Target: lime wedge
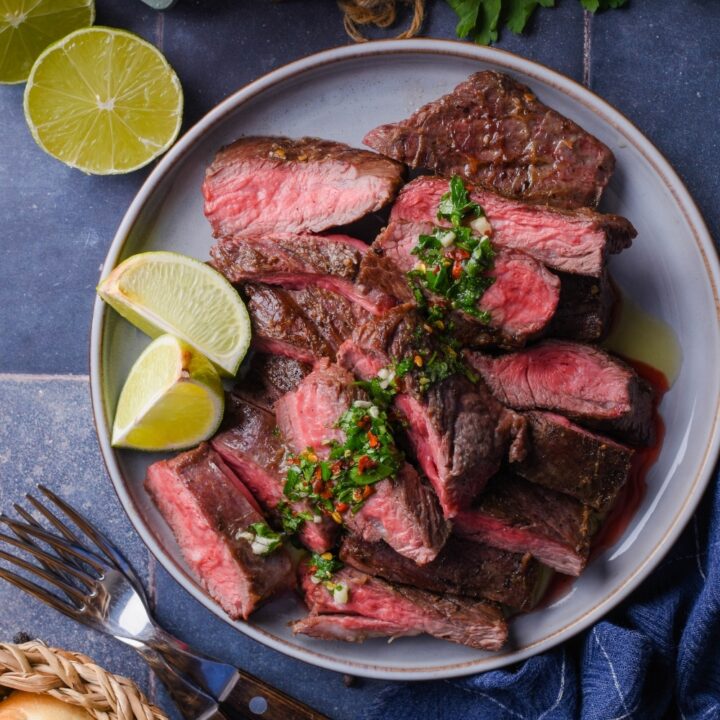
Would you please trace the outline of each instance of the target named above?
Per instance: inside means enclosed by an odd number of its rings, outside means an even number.
[[[123,261],[98,286],[98,294],[119,313],[152,338],[167,332],[180,338],[211,360],[224,374],[234,375],[246,353],[251,340],[251,326],[247,310],[237,291],[222,275],[206,264],[176,252],[156,251],[137,254]]]
[[[163,335],[152,342],[139,357],[130,372],[119,398],[112,436],[112,446],[154,451],[175,450],[193,446],[213,435],[222,420],[224,401],[222,384],[217,372],[208,359],[196,352],[187,344],[170,335]]]
[[[176,74],[159,51],[153,45],[130,33],[112,28],[96,27],[76,31],[47,48],[36,61],[29,76],[24,96],[25,117],[34,139],[45,151],[68,165],[92,174],[112,174],[129,172],[145,165],[168,149],[175,140],[181,125],[183,101],[182,90]]]
[[[25,82],[36,59],[47,46],[75,30],[92,25],[95,15],[94,0],[0,0],[0,83],[11,84]]]

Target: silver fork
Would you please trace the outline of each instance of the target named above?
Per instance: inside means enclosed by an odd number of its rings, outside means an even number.
[[[183,717],[189,720],[231,720],[237,719],[290,720],[328,720],[324,716],[259,679],[239,669],[195,653],[184,643],[163,630],[153,620],[142,584],[133,569],[103,533],[49,489],[38,485],[46,504],[31,495],[26,496],[30,505],[52,528],[52,532],[21,505],[13,505],[23,522],[0,514],[0,519],[15,535],[0,533],[0,540],[34,557],[40,566],[0,549],[0,558],[43,580],[60,593],[53,592],[21,575],[0,566],[0,577],[39,599],[66,615],[96,630],[113,636],[136,650],[150,665],[166,686]],[[82,532],[83,538],[67,524],[68,519]]]

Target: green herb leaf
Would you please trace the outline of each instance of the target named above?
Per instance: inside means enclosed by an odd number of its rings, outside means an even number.
[[[456,27],[456,33],[459,38],[467,37],[473,30],[477,23],[478,14],[483,0],[447,0],[449,4],[461,20]]]
[[[504,20],[506,25],[511,32],[518,34],[522,33],[535,8],[539,5],[543,7],[554,7],[554,0],[505,0],[504,5]]]
[[[584,8],[594,13],[599,10],[614,9],[624,6],[628,0],[579,0]]]
[[[473,39],[477,44],[486,45],[496,41],[498,38],[498,26],[502,4],[502,0],[484,0],[482,11],[478,18],[475,28]]]
[[[323,553],[322,555],[317,553],[312,553],[308,563],[313,573],[313,577],[320,581],[331,581],[334,573],[340,570],[344,567],[343,563],[337,559],[330,553]]]

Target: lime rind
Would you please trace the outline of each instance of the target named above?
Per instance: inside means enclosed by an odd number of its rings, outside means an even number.
[[[152,338],[168,333],[180,338],[208,358],[223,375],[234,376],[247,352],[251,341],[251,325],[247,309],[237,291],[225,277],[209,266],[191,257],[168,251],[150,251],[132,256],[121,263],[97,287],[100,297],[131,323]]]
[[[17,4],[18,12],[26,16],[17,29],[9,20],[9,3],[4,3],[0,10],[0,35],[7,33],[0,44],[0,84],[20,84],[26,81],[37,58],[47,46],[62,38],[72,31],[93,25],[95,18],[95,7],[94,0],[82,0],[60,3],[56,0],[20,0]],[[10,44],[15,42],[23,58],[8,68],[9,58],[12,54]],[[22,32],[22,26],[26,26],[31,32]],[[48,18],[52,18],[52,23],[48,23]]]
[[[222,420],[224,405],[224,394],[221,380],[212,363],[181,340],[169,335],[163,335],[152,342],[134,363],[122,390],[118,402],[112,436],[112,446],[149,451],[168,451],[192,447],[212,436],[217,430]]]
[[[181,127],[184,102],[182,87],[176,73],[161,52],[152,44],[130,32],[103,26],[78,29],[48,46],[36,60],[28,77],[23,100],[25,118],[33,139],[48,154],[69,166],[90,174],[107,175],[128,173],[140,169],[167,151],[176,140]],[[107,93],[107,78],[112,76],[110,66],[103,67],[101,58],[84,70],[73,61],[72,53],[80,53],[81,41],[91,39],[98,44],[104,43],[112,46],[116,37],[132,44],[134,53],[127,54],[131,61],[140,51],[146,51],[146,57],[159,65],[152,70],[156,79],[163,75],[167,81],[155,105],[130,107],[127,103],[144,95],[143,84],[131,87],[121,85],[132,75],[125,66],[116,91],[121,93],[116,113],[115,96],[101,100],[100,93]],[[170,119],[161,142],[136,132],[127,121],[132,113],[147,127],[157,128],[160,120]],[[40,81],[51,60],[65,67],[47,85]],[[126,156],[131,145],[143,151],[136,162],[120,161],[124,143]],[[110,162],[98,165],[99,150],[108,146],[112,149]],[[61,137],[69,137],[74,153],[66,152],[59,145]],[[71,116],[57,110],[56,103],[75,106]],[[78,88],[73,89],[73,73],[79,77]],[[89,103],[87,93],[95,92],[95,99]],[[39,91],[45,95],[42,102],[36,100]],[[148,112],[153,114],[153,124],[147,122]],[[93,75],[101,84],[95,87]]]

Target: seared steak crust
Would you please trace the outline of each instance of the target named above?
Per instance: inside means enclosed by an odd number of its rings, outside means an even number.
[[[212,225],[214,236],[261,236],[265,234],[318,232],[331,227],[349,224],[386,205],[394,196],[402,180],[403,169],[400,164],[375,153],[352,148],[342,143],[314,138],[293,139],[282,137],[244,137],[221,149],[207,170],[202,188],[205,200],[205,214]]]
[[[623,439],[633,444],[652,445],[654,441],[653,403],[654,395],[651,386],[625,363],[594,346],[557,340],[548,340],[526,350],[493,358],[466,350],[467,359],[486,381],[495,395],[505,405],[520,410],[543,409],[561,413],[584,425]]]
[[[564,574],[579,575],[587,561],[592,536],[597,528],[598,516],[592,509],[568,496],[508,474],[502,474],[493,478],[476,505],[470,510],[459,514],[455,520],[455,530],[460,536],[513,552],[530,553],[543,563]]]
[[[172,459],[156,462],[148,468],[145,487],[174,533],[186,561],[210,594],[233,619],[246,618],[262,602],[272,595],[292,585],[291,564],[284,548],[267,555],[256,555],[247,540],[238,537],[251,524],[263,521],[258,505],[241,482],[207,443],[202,443],[198,448],[181,454]]]
[[[271,413],[275,403],[282,395],[295,389],[306,375],[310,373],[312,369],[311,365],[280,355],[256,353],[252,358],[248,374],[237,383],[234,389],[234,395]],[[229,415],[232,420],[232,411]]]
[[[544,412],[530,412],[525,415],[528,422],[529,443],[525,459],[513,465],[513,470],[528,480],[569,495],[601,512],[606,511],[613,503],[619,491],[628,479],[634,453],[632,449],[607,438],[588,431],[572,423],[566,417]]]
[[[514,609],[526,611],[534,607],[546,585],[548,570],[528,554],[515,554],[487,545],[451,536],[440,554],[429,564],[420,566],[397,553],[384,542],[369,543],[351,535],[344,538],[339,555],[344,562],[369,575],[380,577],[388,581],[442,594],[447,593],[468,597],[483,598],[502,603]]]
[[[328,614],[355,614],[384,621],[406,628],[408,634],[424,633],[479,649],[497,650],[503,645],[507,637],[507,626],[499,608],[490,603],[449,595],[437,595],[418,589],[400,585],[394,586],[380,579],[371,577],[348,566],[334,575],[334,581],[346,584],[349,589],[349,598],[346,604],[335,604],[333,597],[322,584],[313,584],[308,566],[301,562],[299,571],[301,586],[312,616]]]
[[[561,286],[559,303],[547,336],[592,343],[601,341],[606,335],[610,328],[615,295],[607,270],[597,277],[559,273]]]
[[[376,128],[366,135],[363,142],[379,152],[416,168],[429,168],[444,176],[458,174],[504,195],[565,208],[596,206],[614,168],[614,156],[607,147],[572,121],[541,103],[529,88],[506,75],[491,71],[483,71],[472,75],[451,93],[422,107],[408,119]]]

